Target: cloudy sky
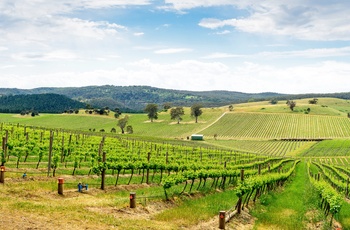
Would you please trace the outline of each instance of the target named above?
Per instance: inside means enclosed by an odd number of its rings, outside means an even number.
[[[96,85],[145,85],[163,88],[200,91],[207,90],[225,90],[245,92],[314,93],[350,92],[350,0],[267,0],[128,0],[0,0],[0,88],[66,87]]]

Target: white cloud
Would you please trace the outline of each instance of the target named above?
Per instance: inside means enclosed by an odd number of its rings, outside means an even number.
[[[235,58],[245,56],[243,55],[234,54],[226,53],[222,53],[216,52],[218,53],[213,53],[209,55],[202,57],[205,59],[214,59],[229,58]]]
[[[229,34],[232,32],[228,30],[224,30],[222,31],[217,32],[214,34],[220,35],[224,35]]]
[[[70,51],[66,50],[56,50],[51,52],[45,53],[34,53],[36,52],[28,53],[21,53],[13,54],[12,57],[15,60],[43,60],[41,61],[48,60],[60,59],[63,60],[72,59],[76,59],[78,56],[74,53]]]
[[[109,70],[98,70],[81,72],[77,71],[33,75],[3,74],[0,77],[0,81],[3,82],[3,87],[34,88],[40,86],[65,87],[69,86],[96,85],[101,85],[108,84],[125,86],[130,85],[146,85],[163,88],[201,91],[206,90],[226,90],[256,93],[261,92],[300,93],[321,93],[346,92],[350,83],[350,63],[330,61],[309,65],[302,65],[286,68],[247,62],[237,66],[231,67],[219,62],[203,62],[192,60],[186,60],[170,64],[161,64],[145,59],[139,61],[131,63],[125,66]],[[27,82],[28,78],[33,80]]]
[[[0,69],[5,69],[14,68],[17,66],[13,65],[3,65],[5,66],[0,66]]]
[[[169,48],[167,49],[163,49],[154,51],[154,53],[159,54],[173,54],[177,53],[190,52],[192,51],[192,49],[184,48]]]
[[[226,5],[234,5],[238,4],[239,1],[235,0],[166,0],[164,1],[167,6],[168,9],[172,8],[180,11],[194,8],[201,7],[221,6]]]
[[[350,56],[350,46],[345,47],[337,48],[319,48],[294,51],[269,52],[263,52],[251,54],[250,55],[244,54],[245,55],[240,54],[226,53],[213,53],[201,58],[208,59],[233,58],[251,58],[255,59],[266,58],[279,58],[277,59],[284,58],[320,58],[335,57],[339,57]]]
[[[122,6],[128,6],[137,5],[135,6],[150,5],[152,2],[149,0],[131,0],[133,1],[127,0],[80,0],[80,5],[87,8],[104,8]]]
[[[224,19],[210,18],[205,18],[200,21],[199,25],[206,28],[215,29],[226,27],[228,26],[233,27],[240,31],[251,33],[288,36],[306,40],[319,40],[323,41],[334,40],[350,40],[350,24],[347,22],[350,21],[350,15],[347,10],[350,6],[350,2],[344,1],[339,1],[335,4],[330,3],[303,1],[299,0],[293,1],[281,0],[283,1],[272,0],[274,1],[241,1],[242,3],[235,1],[228,3],[225,1],[219,1],[217,5],[225,4],[234,6],[242,10],[245,9],[249,15],[245,17]],[[195,7],[215,5],[213,1],[205,1],[205,3],[193,0],[186,3],[179,1],[174,1],[172,6],[185,9]]]
[[[144,33],[142,32],[137,32],[133,34],[135,35],[133,36],[135,36],[139,37],[144,35]]]
[[[150,0],[90,0],[62,0],[58,1],[54,0],[2,0],[0,3],[0,10],[1,14],[14,18],[31,19],[39,18],[48,15],[60,15],[70,13],[77,10],[86,9],[99,9],[115,7],[135,6],[139,6],[148,5],[152,3]]]

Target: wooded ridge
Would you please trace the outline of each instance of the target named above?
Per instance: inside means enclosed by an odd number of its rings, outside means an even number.
[[[171,103],[172,106],[190,106],[196,103],[200,103],[206,107],[214,107],[251,101],[258,101],[275,99],[280,100],[299,99],[303,98],[324,97],[332,97],[344,99],[350,99],[350,93],[314,94],[283,94],[270,92],[258,93],[245,93],[233,91],[222,91],[218,90],[212,91],[192,91],[165,89],[147,86],[121,86],[106,85],[102,86],[70,87],[46,87],[30,89],[4,88],[0,88],[0,96],[18,95],[39,94],[57,94],[66,96],[81,103],[76,105],[84,106],[89,105],[95,108],[103,108],[108,107],[111,109],[119,108],[122,112],[141,112],[148,103],[156,103],[161,108],[164,103]],[[42,112],[51,110],[48,108],[43,108]],[[45,103],[40,106],[52,106]],[[2,104],[0,108],[6,108]],[[72,108],[76,106],[68,106]],[[59,110],[54,111],[59,112]]]

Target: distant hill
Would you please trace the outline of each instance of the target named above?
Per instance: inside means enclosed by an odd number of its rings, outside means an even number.
[[[14,113],[29,112],[27,111],[33,112],[33,111],[41,113],[61,113],[66,110],[77,109],[85,107],[85,104],[81,102],[73,100],[66,96],[57,94],[51,94],[31,94],[27,95],[23,94],[19,95],[12,95],[4,96],[4,95],[0,97],[0,113]]]
[[[28,89],[6,88],[0,88],[0,95],[16,95],[39,94],[44,94],[51,93],[64,95],[70,98],[92,106],[96,108],[109,107],[110,109],[119,108],[124,112],[137,112],[142,111],[148,103],[157,103],[160,107],[165,103],[170,103],[174,106],[190,106],[195,103],[201,103],[207,107],[221,106],[233,103],[245,102],[250,99],[261,100],[274,97],[283,96],[282,94],[272,93],[266,93],[252,94],[227,91],[203,91],[199,92],[193,91],[163,89],[146,86],[118,86],[107,85],[103,86],[72,87],[54,88],[40,88]]]
[[[231,91],[192,91],[165,89],[158,88],[147,86],[119,86],[106,85],[102,86],[72,87],[48,87],[29,89],[5,88],[0,88],[0,95],[16,95],[39,94],[46,94],[50,93],[63,95],[85,104],[88,104],[95,108],[103,108],[108,107],[111,109],[119,108],[122,112],[138,112],[142,111],[148,103],[154,103],[158,104],[161,110],[163,103],[170,103],[174,106],[190,106],[196,103],[200,103],[207,107],[214,107],[251,101],[257,101],[270,100],[274,98],[279,100],[296,99],[319,97],[332,97],[344,99],[350,99],[350,93],[316,94],[301,94],[295,95],[274,93],[270,92],[258,93],[246,93]]]

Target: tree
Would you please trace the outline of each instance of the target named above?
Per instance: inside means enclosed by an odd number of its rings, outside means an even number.
[[[278,103],[278,100],[274,98],[275,99],[271,99],[270,102],[270,104],[274,105]]]
[[[125,115],[124,118],[119,118],[118,121],[117,126],[121,128],[122,134],[124,134],[124,128],[126,127],[128,120],[129,116],[128,118],[128,115]]]
[[[174,120],[176,119],[177,120],[177,124],[179,124],[182,119],[181,115],[182,116],[184,115],[184,111],[183,107],[175,107],[177,108],[172,108],[170,111],[171,119]]]
[[[317,98],[312,98],[314,99],[309,100],[309,104],[317,104],[318,100]]]
[[[116,118],[120,118],[118,117],[122,114],[119,108],[115,108],[114,111],[115,112],[114,117]]]
[[[172,107],[171,103],[167,102],[163,104],[163,109],[166,111]]]
[[[287,100],[286,104],[288,105],[291,110],[292,111],[293,111],[295,106],[296,106],[296,102],[292,100]]]
[[[234,108],[233,105],[229,105],[228,109],[229,107],[229,111],[233,111]]]
[[[155,104],[151,103],[147,105],[144,110],[147,114],[148,118],[153,122],[154,119],[158,119],[158,108],[157,104]]]
[[[126,128],[128,134],[132,134],[133,132],[133,127],[130,125],[129,124]]]
[[[191,111],[191,116],[194,117],[195,117],[195,122],[198,123],[198,117],[204,112],[200,109],[203,107],[201,104],[194,104],[193,106],[192,104]]]

